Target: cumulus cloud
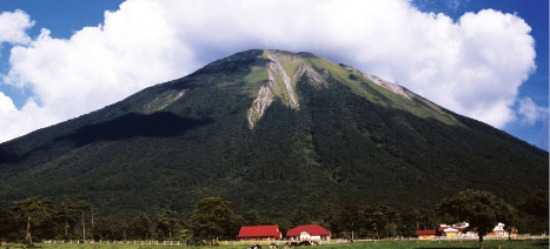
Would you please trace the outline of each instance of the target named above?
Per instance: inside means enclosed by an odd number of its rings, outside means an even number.
[[[11,99],[8,100],[0,98],[0,105],[7,103],[12,107],[10,108],[0,110],[0,125],[1,129],[0,136],[0,141],[6,141],[43,127],[60,121],[60,117],[56,114],[54,109],[50,109],[39,107],[34,100],[29,100],[25,106],[19,110],[14,108],[13,103],[10,103]]]
[[[4,94],[5,93],[0,92],[0,113],[4,112],[15,111],[16,109],[16,108],[11,98],[10,98]]]
[[[37,39],[32,42],[30,46],[19,46],[12,49],[10,59],[12,66],[7,78],[9,83],[31,89],[36,96],[42,108],[56,109],[60,116],[68,117],[78,115],[105,106],[149,85],[173,79],[181,75],[185,70],[185,62],[189,60],[188,53],[181,44],[173,35],[173,28],[163,20],[162,13],[155,5],[144,1],[121,5],[121,10],[116,13],[106,12],[104,26],[84,28],[67,40],[51,38],[49,30],[43,29]]]
[[[33,98],[13,118],[14,122],[25,119],[30,111],[43,114],[42,119],[25,121],[47,125],[97,109],[123,98],[147,86],[176,78],[189,73],[206,63],[245,49],[256,48],[272,48],[296,51],[310,51],[335,61],[352,65],[363,71],[397,82],[449,109],[499,127],[515,119],[513,106],[516,100],[518,88],[534,68],[534,41],[530,34],[530,27],[518,16],[490,10],[464,14],[457,22],[442,14],[420,12],[409,0],[364,1],[318,0],[227,1],[211,0],[196,1],[186,0],[127,0],[115,12],[106,12],[103,24],[96,27],[85,27],[68,39],[59,39],[51,36],[46,28],[32,42],[12,48],[10,60],[11,67],[4,81],[32,92]]]
[[[0,43],[4,42],[13,43],[27,43],[31,41],[30,37],[26,34],[26,30],[33,26],[34,22],[31,21],[29,16],[24,12],[20,10],[17,10],[13,12],[4,12],[0,13]]]
[[[538,106],[531,98],[527,97],[526,97],[519,100],[518,113],[520,114],[521,118],[521,122],[531,125],[539,121],[547,120],[548,118],[548,109],[543,107]]]

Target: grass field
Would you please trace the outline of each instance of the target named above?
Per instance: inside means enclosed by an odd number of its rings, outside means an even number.
[[[369,242],[363,242],[340,244],[327,244],[314,247],[320,249],[441,249],[478,248],[478,241],[371,241]],[[46,249],[136,249],[152,249],[197,248],[240,249],[244,249],[248,246],[239,243],[219,246],[215,247],[186,247],[182,245],[178,246],[146,245],[141,245],[101,244],[46,244],[38,243],[35,248]],[[526,241],[485,241],[485,249],[546,249],[549,245],[548,240],[528,240]],[[8,249],[25,248],[21,244],[9,244],[1,249]],[[270,247],[267,245],[262,246],[266,249]]]

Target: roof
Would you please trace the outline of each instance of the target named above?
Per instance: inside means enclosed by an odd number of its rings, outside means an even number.
[[[451,227],[447,227],[449,228],[446,228],[442,231],[447,233],[451,232],[449,233],[459,232],[459,230]]]
[[[435,235],[436,235],[436,230],[417,230],[416,233],[416,235],[420,236]]]
[[[322,226],[314,224],[309,224],[311,225],[301,225],[287,231],[286,237],[290,237],[299,236],[302,232],[306,232],[312,236],[331,236],[331,232],[322,227]]]
[[[281,237],[281,233],[279,230],[277,225],[265,225],[263,226],[242,226],[240,230],[239,235],[236,237],[276,237],[280,238]]]
[[[468,223],[464,223],[464,224],[468,224],[468,226],[456,227],[452,227],[448,225],[444,224],[441,224],[438,228],[437,230],[440,232],[458,232],[477,231],[477,228],[475,227],[469,227],[469,225]]]

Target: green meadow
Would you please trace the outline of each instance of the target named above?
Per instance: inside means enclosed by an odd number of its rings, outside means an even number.
[[[466,248],[470,249],[479,248],[478,241],[470,241],[374,241],[350,243],[328,244],[321,245],[314,247],[321,249],[453,249]],[[181,245],[166,246],[153,244],[154,245],[142,244],[52,244],[37,243],[34,248],[45,249],[161,249],[168,248],[172,249],[177,248],[197,248],[239,249],[245,249],[249,246],[246,244],[229,242],[228,244],[223,243],[219,246],[211,247],[205,246],[193,247]],[[509,241],[504,241],[490,240],[485,242],[485,249],[539,249],[548,248],[549,245],[548,240],[527,240],[521,241],[517,240]],[[9,244],[0,248],[1,249],[7,249],[26,248],[21,244]],[[266,249],[270,246],[263,244],[261,249]],[[281,244],[280,249],[284,248]]]

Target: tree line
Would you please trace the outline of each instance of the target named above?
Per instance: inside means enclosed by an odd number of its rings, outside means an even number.
[[[368,238],[377,239],[391,237],[404,237],[415,236],[416,230],[436,230],[440,223],[453,223],[466,221],[477,228],[479,233],[487,234],[499,222],[504,222],[509,228],[514,227],[522,233],[547,233],[548,221],[548,190],[539,190],[527,197],[515,206],[510,205],[489,192],[476,190],[466,190],[454,196],[443,199],[431,210],[403,210],[399,211],[383,205],[363,205],[352,202],[343,203],[338,207],[323,208],[320,217],[312,217],[307,210],[297,209],[286,217],[265,217],[257,210],[250,210],[240,214],[235,213],[229,202],[219,197],[205,197],[199,200],[191,215],[186,216],[173,210],[163,210],[153,214],[142,212],[129,219],[120,219],[116,217],[100,215],[97,206],[84,200],[77,201],[66,199],[56,203],[46,198],[30,198],[13,203],[12,208],[0,208],[0,241],[23,241],[30,244],[34,241],[46,239],[67,240],[177,240],[189,243],[199,243],[206,240],[235,240],[242,225],[256,225],[277,224],[283,233],[297,225],[317,223],[332,231],[333,237],[348,238]]]

